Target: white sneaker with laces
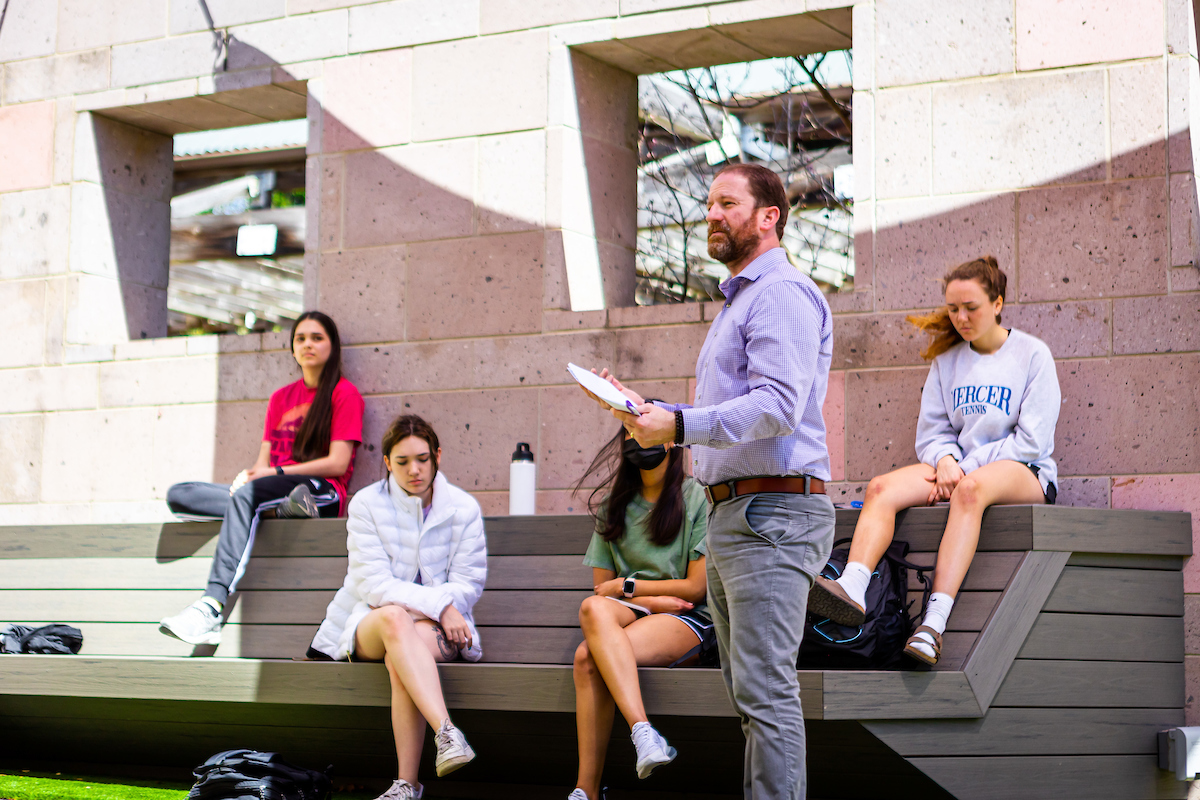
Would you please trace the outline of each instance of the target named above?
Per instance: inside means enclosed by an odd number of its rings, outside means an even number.
[[[218,645],[221,641],[222,618],[215,601],[207,597],[203,597],[186,608],[178,614],[161,620],[159,631],[193,645]]]
[[[465,765],[475,758],[475,754],[460,731],[448,719],[443,721],[441,727],[435,734],[435,743],[437,747],[435,766],[438,777],[442,777]]]
[[[637,757],[636,768],[639,779],[645,779],[657,768],[673,761],[677,755],[677,751],[667,743],[664,737],[647,722],[639,722],[632,727],[631,737],[636,749]]]
[[[575,788],[568,796],[567,800],[590,800],[585,792],[579,788]]]
[[[403,779],[399,779],[394,781],[390,787],[375,800],[420,800],[423,794],[423,786],[415,789],[410,783]]]

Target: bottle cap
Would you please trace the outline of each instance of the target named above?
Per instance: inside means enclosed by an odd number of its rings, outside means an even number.
[[[534,458],[528,443],[522,442],[517,443],[517,450],[512,453],[512,462],[524,461],[533,462]]]

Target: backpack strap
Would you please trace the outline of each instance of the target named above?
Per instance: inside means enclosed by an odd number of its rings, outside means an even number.
[[[933,571],[934,567],[923,566],[913,563],[906,558],[909,548],[909,543],[902,541],[892,541],[883,557],[895,565],[904,567],[915,571],[923,589],[922,593],[921,612],[922,617],[932,593],[932,580],[926,574]]]

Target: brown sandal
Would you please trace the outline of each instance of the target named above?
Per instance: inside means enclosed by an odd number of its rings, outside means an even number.
[[[942,642],[942,636],[933,629],[922,624],[915,630],[913,635],[907,640],[904,650],[904,654],[930,666],[936,665],[941,656]],[[919,649],[913,646],[916,642],[932,648],[934,653],[932,660]],[[933,639],[932,645],[923,638],[916,635],[923,632],[928,633]]]

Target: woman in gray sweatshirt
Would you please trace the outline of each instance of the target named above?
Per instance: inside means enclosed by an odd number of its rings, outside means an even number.
[[[908,319],[934,337],[921,356],[933,361],[923,392],[915,445],[920,462],[870,480],[844,572],[835,582],[818,576],[810,595],[809,610],[842,624],[859,625],[864,620],[865,594],[871,574],[893,538],[897,511],[949,500],[950,514],[939,548],[932,593],[921,624],[906,644],[904,653],[931,666],[938,661],[947,620],[977,546],[983,512],[991,505],[1055,502],[1057,471],[1051,456],[1061,397],[1052,355],[1041,339],[1000,325],[1007,279],[991,255],[958,266],[944,277],[946,306],[926,316]]]

